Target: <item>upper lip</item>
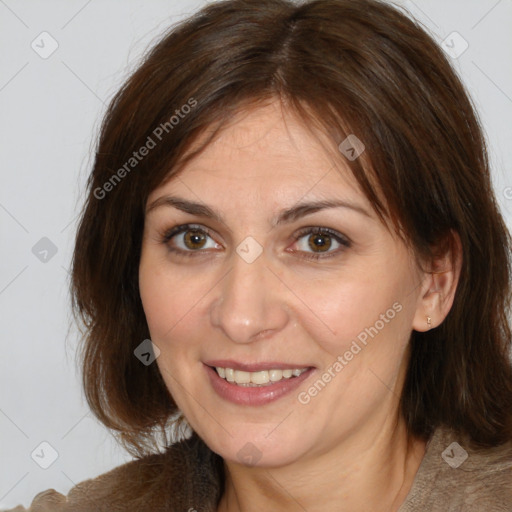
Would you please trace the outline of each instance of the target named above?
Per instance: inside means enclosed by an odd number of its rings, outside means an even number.
[[[294,369],[311,368],[311,365],[306,364],[294,363],[291,364],[282,362],[275,362],[271,361],[255,363],[247,363],[231,360],[209,360],[204,362],[204,364],[213,367],[232,368],[230,369],[253,372],[276,369]]]

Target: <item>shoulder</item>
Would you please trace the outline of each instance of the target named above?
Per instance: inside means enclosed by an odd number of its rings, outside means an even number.
[[[428,444],[426,453],[418,471],[409,495],[400,512],[454,510],[452,511],[478,512],[485,510],[496,512],[512,512],[512,441],[494,448],[478,448],[473,446],[466,437],[459,436],[450,429],[441,426],[435,432]]]
[[[219,491],[219,457],[211,452],[208,447],[194,434],[191,438],[172,445],[163,453],[151,455],[126,463],[92,479],[85,480],[73,487],[65,497],[53,489],[40,493],[35,496],[28,510],[18,507],[7,512],[125,512],[147,510],[155,512],[177,510],[189,510],[199,501],[203,503],[216,502]]]

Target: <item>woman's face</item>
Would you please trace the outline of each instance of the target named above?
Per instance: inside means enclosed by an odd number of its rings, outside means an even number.
[[[148,200],[139,275],[141,296],[153,343],[161,350],[156,362],[170,393],[190,424],[210,448],[228,460],[275,467],[322,454],[357,434],[369,442],[395,419],[406,366],[408,339],[419,314],[422,278],[408,249],[379,221],[345,165],[342,153],[336,168],[318,141],[290,115],[284,122],[278,102],[255,110],[237,120],[178,176],[152,192]],[[330,207],[306,206],[320,202],[338,203]],[[298,376],[289,376],[292,369],[307,370]]]

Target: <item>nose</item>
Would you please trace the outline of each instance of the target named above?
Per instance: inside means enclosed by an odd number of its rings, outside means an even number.
[[[286,306],[286,288],[269,267],[264,251],[255,261],[249,263],[236,253],[233,253],[231,269],[216,288],[218,295],[211,304],[211,319],[213,326],[222,330],[225,336],[237,343],[249,343],[258,339],[263,335],[278,332],[284,328],[289,320],[289,316]]]

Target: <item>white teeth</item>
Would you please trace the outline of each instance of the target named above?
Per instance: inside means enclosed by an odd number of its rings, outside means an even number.
[[[234,375],[234,380],[236,383],[243,384],[250,383],[251,381],[251,375],[250,373],[245,371],[235,370]]]
[[[270,381],[274,382],[278,381],[282,379],[283,374],[282,370],[272,370],[268,371]]]
[[[250,379],[252,383],[257,384],[267,384],[269,381],[269,372],[267,371],[261,371],[257,372],[252,372],[250,375]]]
[[[288,379],[292,377],[298,377],[309,368],[295,369],[284,369],[286,370],[276,369],[253,372],[242,371],[229,368],[216,367],[216,371],[220,377],[225,379],[229,382],[234,383],[238,385],[251,387],[258,386],[272,385],[272,383],[278,382],[284,379]]]

